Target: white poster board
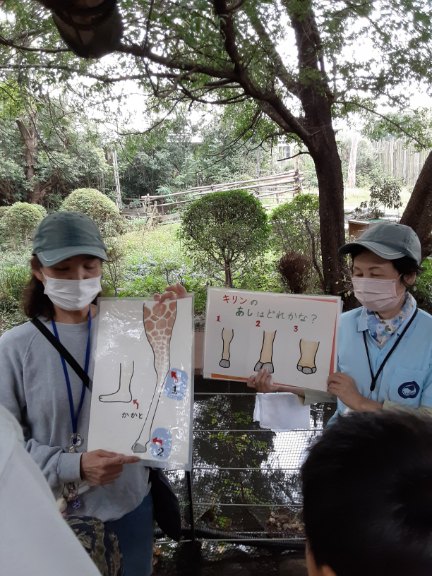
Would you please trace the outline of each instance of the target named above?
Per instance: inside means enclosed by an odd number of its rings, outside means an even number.
[[[209,287],[208,291],[204,353],[204,377],[223,380],[245,381],[262,367],[266,367],[273,376],[273,382],[318,390],[327,390],[326,382],[328,375],[336,370],[337,352],[336,348],[338,321],[341,309],[341,299],[334,296],[313,296],[267,293]]]
[[[140,457],[148,466],[171,469],[191,469],[192,410],[193,402],[193,297],[159,303],[139,299],[101,298],[99,304],[97,335],[88,445],[88,450],[104,449]]]

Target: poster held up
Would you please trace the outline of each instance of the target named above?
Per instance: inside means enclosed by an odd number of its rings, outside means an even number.
[[[191,470],[192,409],[193,401],[193,297],[171,300],[157,305],[156,301],[131,298],[100,298],[99,305],[96,348],[88,444],[88,450],[103,449],[138,456],[150,467]]]
[[[334,296],[311,296],[254,292],[234,289],[208,288],[204,354],[204,377],[224,380],[245,381],[264,366],[272,375],[275,383],[326,391],[328,375],[336,370],[337,352],[337,330],[341,307],[341,298]]]

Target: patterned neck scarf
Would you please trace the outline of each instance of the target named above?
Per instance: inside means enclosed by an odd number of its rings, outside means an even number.
[[[382,319],[377,313],[367,309],[367,325],[371,336],[377,343],[380,348],[384,346],[392,336],[412,313],[416,306],[416,302],[413,296],[409,293],[407,293],[404,304],[398,314],[394,317],[390,319]]]

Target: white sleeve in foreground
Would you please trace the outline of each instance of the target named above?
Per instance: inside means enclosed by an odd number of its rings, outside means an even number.
[[[48,576],[100,576],[100,573],[74,534],[58,511],[52,494],[41,472],[20,443],[16,444],[3,468],[0,467],[0,543],[1,573],[10,576],[26,576],[33,574]]]

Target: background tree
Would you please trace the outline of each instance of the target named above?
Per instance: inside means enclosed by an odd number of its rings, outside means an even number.
[[[236,127],[231,122],[231,115],[212,114],[210,119],[204,108],[193,121],[185,108],[179,106],[166,121],[145,133],[128,134],[119,141],[119,166],[123,197],[132,198],[149,194],[153,195],[221,182],[253,178],[272,169],[270,147],[264,149],[258,146],[259,141],[251,142],[247,145],[240,139]]]
[[[197,263],[203,267],[223,269],[225,276],[225,286],[232,287],[234,267],[237,269],[251,261],[259,254],[264,251],[268,240],[269,230],[266,214],[259,201],[245,190],[235,190],[210,194],[192,203],[183,213],[181,223],[181,237],[184,242],[186,249],[190,251]]]
[[[432,6],[428,0],[391,0],[387,2],[352,3],[345,0],[297,0],[232,2],[228,0],[197,1],[193,4],[168,0],[134,2],[123,0],[121,4],[125,34],[118,51],[117,68],[111,59],[101,62],[78,62],[63,51],[47,15],[37,14],[34,2],[4,2],[5,8],[13,8],[15,17],[6,21],[2,44],[15,49],[3,64],[3,70],[42,72],[52,81],[62,79],[76,84],[76,74],[84,75],[103,85],[134,78],[171,108],[181,100],[235,106],[241,119],[245,138],[254,132],[264,139],[272,139],[282,134],[301,142],[314,161],[320,193],[320,214],[323,273],[326,291],[341,292],[342,262],[337,251],[344,238],[342,174],[333,125],[334,118],[359,110],[376,111],[378,106],[390,102],[394,110],[406,108],[410,96],[422,82],[431,83],[430,59]],[[27,34],[30,12],[38,24],[35,36]],[[432,215],[423,210],[418,226],[424,221],[431,225]]]
[[[0,154],[2,158],[0,169],[0,204],[9,204],[17,200],[26,200],[32,203],[41,203],[52,209],[58,207],[64,197],[74,188],[82,186],[99,186],[106,192],[111,192],[113,185],[112,169],[106,161],[102,141],[94,122],[89,121],[82,113],[78,114],[61,99],[55,99],[43,93],[36,96],[27,89],[19,86],[16,82],[10,80],[0,85]]]

